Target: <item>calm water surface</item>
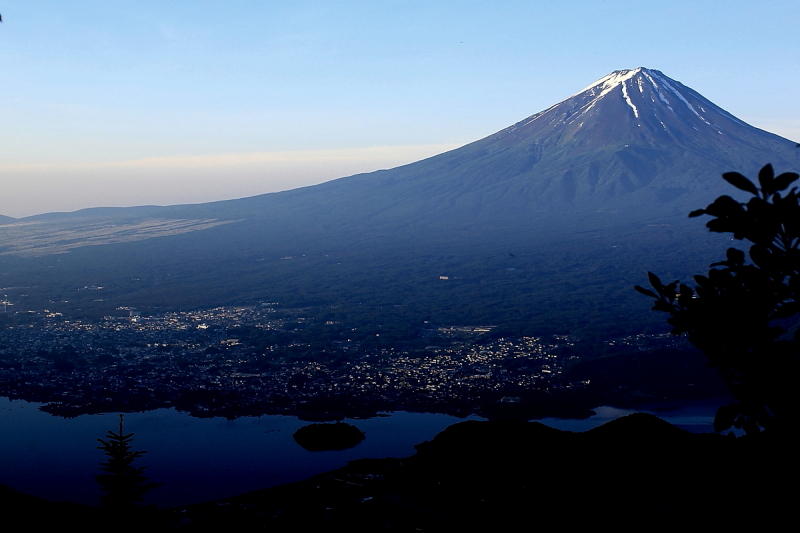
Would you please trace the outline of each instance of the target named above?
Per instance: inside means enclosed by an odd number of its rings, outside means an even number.
[[[219,418],[199,419],[167,409],[125,415],[125,433],[134,433],[133,449],[149,451],[135,464],[147,467],[146,474],[163,485],[149,493],[147,503],[156,503],[161,507],[171,507],[224,498],[249,491],[305,479],[316,474],[344,466],[348,461],[360,458],[404,457],[414,454],[414,445],[430,439],[451,424],[465,420],[441,414],[396,412],[368,420],[345,420],[365,432],[367,438],[353,449],[335,452],[307,452],[294,442],[291,434],[307,423],[289,416],[267,416],[227,420]],[[70,419],[59,418],[38,410],[39,404],[0,398],[0,482],[21,491],[55,501],[69,500],[96,505],[101,493],[93,479],[105,457],[96,439],[117,428],[118,415],[85,415]],[[695,432],[711,431],[714,411],[719,403],[661,411],[655,406],[646,410],[675,424]],[[635,411],[600,406],[595,416],[582,420],[545,419],[541,422],[562,429],[582,431]]]

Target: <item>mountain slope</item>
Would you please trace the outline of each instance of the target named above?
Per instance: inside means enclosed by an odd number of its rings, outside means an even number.
[[[406,214],[430,221],[442,212],[452,213],[475,208],[479,217],[503,216],[511,208],[525,209],[528,215],[556,210],[627,209],[647,201],[647,212],[675,214],[677,197],[686,196],[677,205],[682,209],[701,203],[725,190],[719,174],[734,169],[753,174],[769,159],[778,168],[799,163],[800,155],[795,143],[745,124],[689,88],[655,70],[641,69],[613,72],[577,94],[502,131],[458,149],[410,165],[364,175],[355,176],[296,191],[252,198],[253,202],[263,201],[265,206],[309,205],[312,200],[343,212],[351,210],[346,201],[370,200],[361,206],[371,216],[380,220]]]
[[[351,304],[376,317],[375,307],[391,307],[397,315],[453,320],[530,323],[568,329],[592,323],[626,323],[640,328],[642,318],[631,314],[636,296],[630,289],[648,268],[684,277],[707,265],[720,241],[707,238],[701,224],[685,220],[686,214],[731,190],[719,176],[730,169],[752,175],[768,161],[779,171],[796,170],[800,152],[795,143],[745,124],[692,90],[654,69],[616,71],[567,99],[508,128],[453,151],[401,167],[343,178],[316,186],[236,200],[195,205],[92,210],[30,217],[4,227],[2,284],[37,287],[26,292],[31,302],[49,302],[54,291],[72,295],[64,299],[86,312],[106,312],[116,305],[179,307],[253,302],[264,299],[293,303]],[[101,303],[84,300],[73,291],[87,284],[109,287]],[[438,283],[444,274],[454,283]]]
[[[615,71],[568,99],[488,137],[449,152],[397,168],[343,178],[315,186],[236,200],[197,205],[119,209],[95,209],[30,217],[24,221],[67,221],[79,219],[123,220],[160,219],[223,220],[257,219],[295,226],[299,219],[310,219],[334,225],[377,225],[398,223],[449,229],[501,220],[552,216],[553,212],[568,212],[570,216],[600,210],[638,210],[646,216],[681,215],[727,191],[719,176],[730,170],[753,174],[768,161],[780,170],[800,163],[800,152],[795,143],[746,124],[689,88],[655,70],[642,69]]]

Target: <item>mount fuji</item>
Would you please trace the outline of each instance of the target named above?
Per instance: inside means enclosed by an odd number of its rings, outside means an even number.
[[[750,173],[758,171],[766,157],[777,164],[798,163],[796,144],[746,124],[691,89],[655,70],[638,68],[613,72],[571,97],[480,142],[483,148],[499,155],[504,150],[516,152],[520,177],[525,176],[530,183],[531,202],[539,206],[552,206],[561,209],[613,206],[628,209],[646,204],[648,213],[674,211],[674,201],[683,196],[679,209],[720,192],[722,183],[717,177],[726,169],[737,168]]]
[[[732,190],[719,176],[733,170],[752,176],[767,162],[780,172],[800,169],[800,145],[749,125],[658,70],[639,68],[612,72],[572,96],[501,131],[457,149],[402,167],[347,177],[310,187],[230,201],[165,207],[107,208],[48,214],[0,223],[0,275],[5,286],[27,286],[24,305],[58,307],[52,293],[69,295],[64,310],[89,314],[109,313],[116,306],[135,306],[144,310],[279,301],[288,305],[322,304],[363,311],[364,316],[379,322],[391,315],[453,323],[510,323],[538,329],[579,330],[590,324],[624,329],[644,327],[641,302],[631,289],[648,269],[684,277],[701,270],[724,251],[724,242],[706,233],[701,223],[686,220],[687,213]],[[103,299],[76,289],[85,286],[104,286]]]

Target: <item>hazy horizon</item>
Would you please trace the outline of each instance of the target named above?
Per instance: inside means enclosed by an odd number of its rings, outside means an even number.
[[[130,161],[95,163],[9,165],[3,169],[4,178],[27,183],[29,188],[18,195],[21,205],[9,207],[2,215],[19,218],[54,212],[67,212],[96,207],[120,207],[191,204],[235,199],[310,186],[357,174],[392,168],[414,162],[457,148],[462,144],[440,144],[412,146],[381,146],[347,149],[217,154],[194,156],[155,157]],[[50,171],[65,179],[55,182],[48,180]],[[81,188],[82,196],[70,197],[70,189]],[[110,184],[106,178],[111,173],[118,179]],[[235,173],[235,182],[228,179]],[[44,194],[41,187],[50,187]],[[38,180],[40,187],[31,186]],[[186,191],[188,183],[193,187]]]

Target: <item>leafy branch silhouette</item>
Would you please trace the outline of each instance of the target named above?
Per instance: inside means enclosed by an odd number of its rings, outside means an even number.
[[[690,218],[705,215],[713,217],[706,225],[711,232],[732,233],[734,238],[751,242],[748,253],[735,248],[728,248],[725,260],[711,264],[708,274],[693,276],[697,286],[693,289],[678,281],[665,284],[652,272],[647,273],[654,291],[638,286],[636,291],[656,299],[652,309],[670,314],[668,321],[674,335],[687,334],[691,343],[702,351],[711,365],[718,368],[729,387],[736,402],[719,408],[714,421],[715,431],[724,431],[734,426],[752,434],[768,428],[776,433],[795,430],[800,412],[797,381],[800,377],[800,331],[797,327],[797,315],[800,310],[800,204],[796,187],[782,194],[799,176],[795,172],[776,175],[769,163],[758,174],[759,187],[738,172],[724,173],[723,178],[734,187],[754,195],[747,203],[741,203],[726,195],[721,196],[705,208],[690,212]]]

